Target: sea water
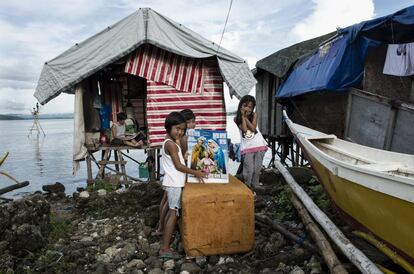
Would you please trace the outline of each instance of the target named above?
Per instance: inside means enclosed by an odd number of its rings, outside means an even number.
[[[41,189],[43,184],[53,184],[58,181],[65,186],[67,195],[73,193],[77,187],[85,187],[87,175],[85,161],[81,162],[80,169],[73,175],[72,149],[73,149],[73,119],[43,119],[40,123],[46,135],[34,131],[29,136],[29,131],[34,121],[28,120],[0,120],[0,158],[8,151],[10,155],[0,168],[0,171],[8,173],[19,181],[30,181],[29,186],[4,194],[3,197],[13,198],[17,198],[27,193],[31,193]],[[227,128],[228,136],[234,144],[240,142],[240,138],[237,126],[233,123],[233,116],[227,116]],[[140,162],[144,162],[147,156],[143,150],[131,150],[128,155]],[[126,158],[124,159],[129,161],[126,166],[127,174],[138,178],[138,166]],[[0,189],[13,184],[13,181],[0,174]],[[229,174],[235,174],[240,163],[229,160]],[[269,162],[271,155],[270,149],[265,157],[265,164]],[[98,170],[94,163],[92,167],[95,176]],[[95,153],[96,158],[100,158],[100,153]]]

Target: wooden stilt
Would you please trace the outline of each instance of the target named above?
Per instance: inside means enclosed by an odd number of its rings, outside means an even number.
[[[156,172],[155,163],[154,163],[156,155],[155,151],[156,150],[151,148],[147,150],[149,160],[148,164],[149,172],[149,181],[155,181],[156,179]]]
[[[118,155],[119,151],[117,149],[114,154],[115,161],[118,161],[119,159]],[[115,164],[115,168],[119,173],[119,164]]]
[[[88,184],[93,184],[92,172],[91,157],[88,152],[87,158],[86,156],[87,170],[87,184],[90,185]]]
[[[122,154],[120,150],[116,150],[115,155],[119,154],[118,155],[119,161],[121,168],[121,174],[123,174],[124,181],[127,182],[128,180],[127,176],[126,175],[126,170],[125,165],[126,163],[123,158]],[[118,169],[117,171],[119,171]]]
[[[97,175],[97,177],[103,179],[105,176],[105,164],[101,164],[99,171]],[[102,156],[102,161],[108,161],[109,159],[110,152],[109,150],[105,150],[103,157]]]

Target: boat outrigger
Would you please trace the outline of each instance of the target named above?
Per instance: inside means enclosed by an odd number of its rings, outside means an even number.
[[[339,139],[334,135],[329,135],[294,123],[288,118],[287,113],[283,112],[284,119],[326,191],[333,203],[360,228],[371,233],[389,247],[412,263],[414,263],[414,155],[405,154],[375,149]]]

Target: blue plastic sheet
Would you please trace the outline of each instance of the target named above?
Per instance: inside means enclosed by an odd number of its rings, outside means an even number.
[[[316,49],[314,53],[301,60],[288,76],[286,80],[282,83],[276,93],[277,98],[291,97],[315,91],[319,91],[323,90],[331,92],[339,92],[358,85],[361,81],[363,77],[364,65],[364,60],[369,48],[378,46],[382,43],[403,43],[414,42],[414,6],[396,12],[396,13],[375,19],[359,23],[338,31],[338,36]]]

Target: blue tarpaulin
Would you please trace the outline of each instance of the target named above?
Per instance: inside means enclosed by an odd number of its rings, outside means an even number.
[[[298,61],[295,67],[278,89],[276,95],[277,98],[291,97],[311,92],[324,90],[329,92],[342,91],[359,84],[363,77],[364,65],[364,60],[367,52],[370,47],[376,47],[382,43],[391,44],[414,42],[414,5],[390,15],[359,23],[338,31],[338,35],[328,42],[315,49],[314,53]]]

